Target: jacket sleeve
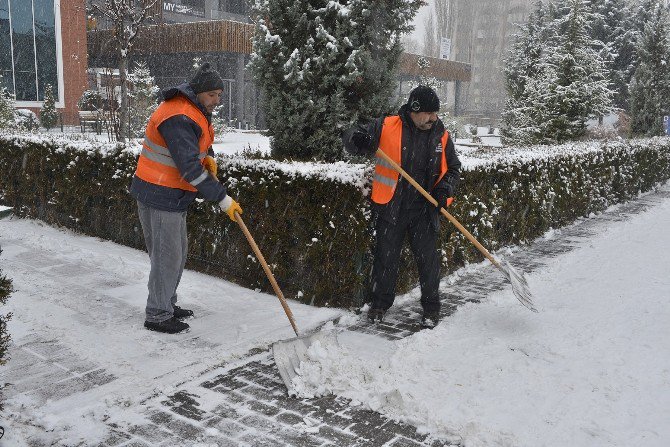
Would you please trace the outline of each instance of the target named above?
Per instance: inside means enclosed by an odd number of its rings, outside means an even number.
[[[377,149],[381,135],[381,133],[383,122],[383,118],[379,118],[367,123],[360,122],[345,131],[341,137],[346,151],[352,155],[363,156],[372,156]],[[373,140],[372,151],[370,152],[361,150],[350,140],[356,130],[367,133],[372,136]]]
[[[461,163],[457,155],[451,135],[449,135],[446,150],[447,168],[448,166],[447,172],[440,182],[436,185],[434,189],[445,188],[447,184],[451,185],[454,194],[460,181],[460,175]]]
[[[185,115],[176,115],[166,120],[159,125],[158,129],[166,142],[169,151],[178,169],[185,180],[195,187],[204,199],[210,201],[221,201],[226,197],[227,193],[225,186],[211,177],[200,162],[199,155],[199,146],[198,142],[202,131],[196,123]]]

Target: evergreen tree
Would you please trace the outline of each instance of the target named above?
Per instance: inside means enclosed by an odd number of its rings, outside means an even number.
[[[396,87],[396,71],[402,49],[399,37],[412,29],[410,22],[421,4],[421,0],[390,0],[383,2],[372,0],[331,1],[299,0],[289,2],[285,0],[256,0],[253,9],[256,26],[250,68],[265,97],[263,105],[272,141],[272,153],[275,158],[285,157],[307,159],[314,157],[330,160],[342,157],[341,131],[358,119],[368,119],[390,111],[390,102]]]
[[[504,72],[506,89],[508,94],[505,108],[502,115],[503,127],[503,137],[506,143],[525,145],[530,144],[537,139],[538,129],[536,125],[537,116],[534,105],[537,99],[533,93],[536,80],[540,78],[540,63],[542,59],[544,42],[548,41],[546,21],[546,9],[542,2],[538,1],[526,24],[521,25],[515,40],[511,47],[509,55],[505,62]]]
[[[419,82],[415,85],[422,85],[430,87],[436,91],[439,92],[442,88],[444,84],[441,80],[427,74],[427,72],[430,67],[430,62],[425,56],[420,56],[417,61],[417,64],[419,68]]]
[[[145,63],[141,62],[137,62],[131,73],[128,76],[130,86],[128,94],[129,98],[129,129],[131,137],[139,138],[143,136],[145,131],[146,125],[151,115],[156,109],[158,105],[158,96],[159,90],[155,83],[154,79]]]
[[[43,127],[48,130],[54,127],[58,121],[58,114],[55,105],[55,100],[52,87],[50,84],[45,84],[44,99],[43,105],[40,112],[40,121]]]
[[[546,6],[540,2],[528,24],[524,27],[512,50],[505,73],[509,95],[503,118],[505,125],[504,134],[507,141],[513,144],[552,143],[578,138],[584,134],[588,117],[604,115],[611,109],[611,92],[608,87],[608,70],[598,50],[601,44],[590,36],[590,25],[595,19],[587,0],[569,0],[563,7],[549,2]]]
[[[4,85],[2,75],[0,75],[0,128],[10,128],[15,126],[16,122],[16,113],[13,102],[13,97]]]
[[[548,45],[546,62],[549,66],[545,72],[546,94],[542,105],[546,108],[544,118],[540,123],[542,137],[541,141],[547,143],[560,142],[581,137],[586,132],[586,122],[590,117],[606,115],[611,109],[612,92],[608,86],[609,71],[597,50],[603,45],[591,37],[589,24],[595,20],[587,0],[569,0],[563,8],[564,12],[563,17],[557,19],[558,32],[555,38],[556,46]]]
[[[231,129],[227,120],[224,115],[227,105],[221,104],[215,108],[212,114],[212,125],[214,129],[216,139],[221,140],[225,134],[229,132]]]
[[[637,49],[639,64],[635,71],[631,86],[631,130],[634,134],[649,135],[659,135],[663,133],[662,122],[662,116],[670,114],[670,46],[668,16],[668,11],[663,5],[657,4],[654,8],[638,43]]]
[[[591,0],[595,19],[591,26],[592,30],[591,35],[598,41],[604,43],[601,53],[602,59],[609,64],[609,84],[613,92],[613,102],[614,106],[625,110],[629,109],[628,102],[629,94],[628,87],[632,74],[631,66],[634,60],[636,35],[632,11],[626,0]]]

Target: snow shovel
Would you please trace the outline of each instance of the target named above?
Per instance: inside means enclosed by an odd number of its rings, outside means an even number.
[[[531,293],[525,277],[515,270],[509,262],[500,263],[492,256],[486,248],[482,246],[470,232],[460,224],[461,223],[441,206],[440,212],[496,267],[500,270],[507,280],[511,283],[513,292],[517,299],[526,307],[534,312],[538,312],[533,303]],[[403,169],[386,154],[382,150],[378,149],[375,154],[385,161],[411,184],[432,204],[437,206],[437,201]]]
[[[311,345],[316,339],[325,342],[327,338],[336,342],[336,338],[334,334],[327,334],[319,333],[300,336],[293,314],[265,259],[239,213],[235,212],[235,219],[248,241],[254,253],[259,261],[277,296],[286,315],[289,320],[296,337],[289,339],[277,342],[272,345],[273,356],[281,377],[287,387],[290,395],[295,393],[292,383],[293,379],[297,374],[302,361],[306,360],[307,356],[307,351]],[[212,174],[212,177],[217,181],[219,181],[217,177]]]
[[[296,337],[274,343],[272,347],[273,356],[280,375],[286,386],[290,395],[296,395],[293,385],[293,379],[298,373],[301,362],[307,359],[307,351],[312,344],[318,340],[323,344],[328,343],[337,343],[336,335],[332,333],[317,333],[309,335],[300,335],[293,315],[283,294],[262,254],[242,219],[239,213],[235,212],[235,217],[237,222],[252,248],[257,258],[261,264],[288,318],[292,327]]]

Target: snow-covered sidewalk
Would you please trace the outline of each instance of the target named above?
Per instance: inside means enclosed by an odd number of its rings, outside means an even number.
[[[179,304],[195,311],[196,318],[189,320],[192,329],[187,334],[169,335],[147,331],[143,327],[150,259],[146,253],[109,242],[50,227],[38,221],[5,218],[0,221],[0,260],[4,274],[11,278],[15,291],[2,311],[14,313],[9,328],[13,343],[10,347],[10,361],[0,371],[6,407],[0,423],[7,430],[1,446],[21,445],[23,436],[45,435],[52,430],[51,439],[60,439],[67,445],[83,438],[85,446],[104,435],[110,412],[131,408],[149,396],[169,392],[179,384],[245,354],[254,347],[266,348],[272,342],[294,336],[290,325],[276,297],[240,287],[224,280],[186,270],[178,290]],[[301,329],[306,330],[341,314],[339,310],[316,308],[291,302],[291,308]]]
[[[196,309],[190,334],[175,336],[156,334],[142,329],[148,261],[145,253],[23,219],[0,219],[1,264],[17,289],[3,311],[13,311],[11,360],[0,371],[6,400],[0,423],[6,430],[1,446],[44,445],[380,445],[432,445],[432,440],[387,420],[387,416],[419,427],[421,431],[464,446],[665,446],[670,444],[670,299],[670,231],[670,185],[639,200],[641,207],[624,205],[563,230],[552,231],[536,244],[513,254],[534,253],[540,266],[528,276],[540,313],[533,314],[516,302],[509,288],[483,296],[499,275],[485,264],[470,266],[442,282],[441,293],[462,297],[479,293],[480,304],[465,303],[436,328],[393,341],[353,330],[340,333],[340,346],[323,346],[304,369],[302,393],[335,392],[343,400],[286,399],[266,348],[274,341],[293,334],[275,298],[187,270],[180,286],[180,301]],[[291,304],[298,321],[305,329],[340,314],[336,311]],[[404,306],[416,306],[417,289],[398,300],[388,319],[396,319]],[[261,348],[251,360],[243,356],[255,347]],[[359,328],[367,326],[349,315]]]
[[[432,331],[424,331],[394,343],[354,332],[346,335],[339,345],[313,348],[313,362],[303,365],[305,373],[295,381],[303,396],[330,392],[359,402],[387,416],[420,426],[426,431],[471,446],[670,446],[670,257],[670,197],[657,206],[626,221],[601,226],[597,234],[571,252],[557,257],[528,277],[540,313],[530,313],[515,301],[509,289],[492,294],[480,304],[467,303]],[[561,229],[546,234],[547,240],[561,236]]]

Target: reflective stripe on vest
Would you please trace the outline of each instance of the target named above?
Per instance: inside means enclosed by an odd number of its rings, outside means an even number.
[[[166,120],[177,115],[185,115],[196,123],[201,128],[201,136],[198,142],[199,150],[198,158],[202,162],[207,155],[207,151],[213,142],[213,128],[199,108],[184,96],[176,96],[160,104],[156,111],[152,114],[147,125],[143,146],[135,175],[147,182],[168,187],[191,191],[197,191],[196,186],[207,178],[208,172],[203,169],[203,173],[191,182],[187,182],[182,176],[176,165],[158,128]]]
[[[375,171],[373,181],[371,199],[378,204],[387,204],[392,198],[396,189],[399,177],[399,173],[393,169],[387,161],[375,155]],[[399,116],[389,116],[384,119],[382,130],[379,143],[379,148],[395,162],[402,167],[402,121]],[[449,135],[446,130],[441,140],[442,149],[440,174],[434,186],[443,178],[447,171],[446,154],[446,146]]]

